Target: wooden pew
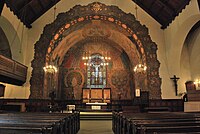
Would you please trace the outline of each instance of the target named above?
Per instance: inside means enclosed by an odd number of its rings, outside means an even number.
[[[200,123],[195,121],[199,120],[199,118],[193,117],[186,115],[182,116],[184,115],[177,115],[170,114],[166,116],[166,114],[163,116],[159,114],[160,117],[155,117],[151,115],[147,119],[141,118],[143,119],[130,119],[129,117],[129,125],[131,125],[127,127],[127,131],[128,130],[131,128],[131,127],[135,129],[132,129],[129,131],[126,132],[129,133],[133,133],[133,132],[137,130],[138,133],[146,133],[146,130],[148,130],[149,132],[150,128],[152,132],[160,132],[159,128],[160,129],[166,130],[161,132],[175,133],[175,129],[176,130],[179,130],[177,131],[176,132],[187,132],[181,127],[188,127],[192,128],[187,130],[190,132],[197,132],[199,131],[197,127],[193,128],[193,126],[198,126],[199,124]],[[157,130],[155,130],[155,129],[157,126]],[[170,125],[173,124],[172,126]],[[153,128],[154,126],[154,129],[152,129]],[[126,129],[125,127],[124,129]],[[126,133],[125,131],[124,133]],[[183,131],[180,131],[181,130]],[[132,132],[131,131],[132,130]]]
[[[149,122],[142,121],[144,122],[139,122],[132,121],[130,122],[130,126],[128,125],[126,131],[122,132],[125,133],[131,134],[134,133],[143,133],[141,134],[148,133],[159,133],[164,132],[171,133],[190,132],[200,132],[200,122],[194,122],[196,121],[190,122],[171,122],[153,121],[151,122],[147,121]],[[188,129],[185,129],[186,128]]]
[[[118,113],[114,112],[113,115],[113,132],[116,134],[123,134],[142,133],[165,133],[165,132],[169,133],[188,132],[200,132],[200,114],[198,113],[188,114],[190,113],[161,113],[155,113],[152,114],[148,113],[141,113],[137,114],[125,113]],[[183,128],[187,128],[188,129],[183,129]]]
[[[0,114],[0,133],[7,134],[23,134],[27,133],[44,134],[75,134],[79,131],[80,127],[79,113],[68,114],[54,113],[48,114],[50,113],[12,113],[10,114]]]

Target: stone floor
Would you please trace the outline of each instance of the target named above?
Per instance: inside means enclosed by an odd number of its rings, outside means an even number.
[[[112,121],[80,121],[80,129],[78,133],[79,134],[115,134],[112,131]]]

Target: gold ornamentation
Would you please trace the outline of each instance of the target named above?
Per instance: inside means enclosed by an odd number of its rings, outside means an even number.
[[[70,25],[68,22],[65,26],[66,30],[67,29],[71,26]]]
[[[92,6],[91,10],[97,12],[102,10],[102,4],[96,3],[95,2]]]
[[[98,24],[93,24],[91,25],[90,25],[84,28],[82,32],[83,37],[102,37],[106,38],[110,37],[111,33],[110,30],[109,30],[102,26]]]

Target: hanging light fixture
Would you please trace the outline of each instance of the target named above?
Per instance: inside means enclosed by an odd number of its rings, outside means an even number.
[[[43,68],[44,71],[50,73],[57,73],[58,71],[57,67],[52,64],[48,64],[50,65],[47,65],[44,67]],[[56,10],[57,8],[55,3],[53,14],[53,21],[55,21],[56,17]],[[53,26],[55,30],[55,23]],[[55,0],[54,0],[54,4],[55,2]]]
[[[99,64],[102,66],[106,66],[109,65],[109,60],[110,62],[111,58],[108,53],[107,51],[105,55],[106,56],[99,55],[95,57],[97,61],[98,58],[102,60],[103,61]],[[93,58],[90,56],[90,52],[84,52],[82,59],[84,61],[84,65],[87,66],[92,66],[92,64],[90,64],[87,62]]]
[[[136,78],[135,81],[136,79],[136,86],[137,84],[135,91],[135,95],[136,97],[140,97],[141,93],[142,84],[141,83],[141,76],[146,73],[147,68],[146,64],[143,64],[140,56],[139,55],[138,53],[139,64],[136,65],[133,69],[133,70],[136,75],[135,74]]]
[[[58,71],[57,67],[53,65],[48,65],[44,67],[43,66],[43,70],[48,73],[57,73]]]
[[[140,63],[136,65],[133,70],[136,75],[137,80],[138,78],[137,82],[140,81],[140,75],[145,73],[147,69],[147,66],[143,64]],[[140,97],[141,93],[141,89],[142,87],[140,82],[138,83],[137,84],[135,91],[135,95],[136,97]]]
[[[138,64],[134,67],[134,71],[135,73],[139,73],[146,72],[147,68],[148,67],[144,64],[138,63],[140,64]]]
[[[84,54],[82,58],[82,60],[86,60],[84,61],[91,59],[90,53],[88,52],[84,52]]]
[[[134,66],[133,70],[136,74],[139,73],[145,73],[147,69],[146,63],[145,65],[142,61],[142,58],[140,54],[137,52],[137,54],[136,54],[138,58],[139,62],[136,66]]]

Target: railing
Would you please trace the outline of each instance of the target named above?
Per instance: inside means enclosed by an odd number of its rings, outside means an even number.
[[[158,99],[154,100],[150,99],[149,101],[149,105],[144,102],[136,103],[136,101],[128,100],[113,100],[112,103],[108,103],[108,108],[110,108],[112,110],[120,110],[120,108],[132,106],[139,106],[141,110],[144,108],[169,108],[171,112],[183,111],[183,100],[181,99]],[[49,99],[0,99],[0,109],[2,105],[12,104],[16,103],[16,105],[24,103],[26,107],[26,111],[30,111],[43,112],[50,110],[48,109],[49,105],[53,102]],[[55,106],[55,110],[65,110],[67,105],[76,105],[76,108],[84,108],[86,104],[82,103],[82,100],[59,100],[55,99],[53,103]],[[143,112],[142,110],[141,112]]]

